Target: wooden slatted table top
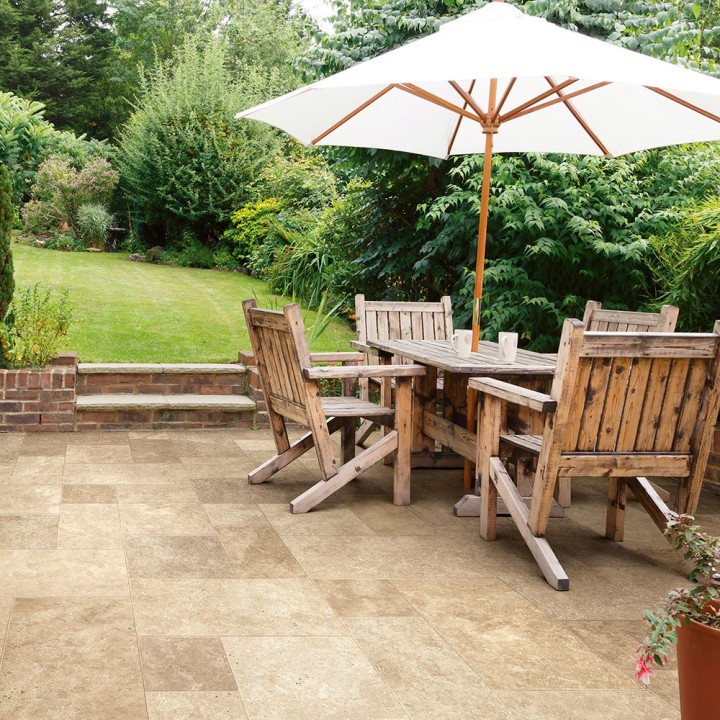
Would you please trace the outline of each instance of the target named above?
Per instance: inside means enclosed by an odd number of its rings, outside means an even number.
[[[403,357],[417,363],[458,374],[503,376],[531,375],[550,376],[554,374],[557,358],[556,354],[545,354],[519,349],[514,362],[508,363],[500,360],[498,344],[490,341],[481,341],[477,352],[466,358],[460,357],[454,350],[450,341],[427,340],[386,340],[368,339],[365,344],[382,352]]]

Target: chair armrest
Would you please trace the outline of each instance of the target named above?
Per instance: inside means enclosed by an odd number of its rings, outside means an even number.
[[[547,395],[530,389],[492,378],[480,377],[469,379],[468,387],[482,393],[486,393],[515,404],[527,407],[540,412],[552,412],[556,410],[557,402]]]
[[[351,342],[351,346],[357,350],[361,352],[366,354],[373,353],[377,354],[378,351],[372,348],[366,343],[362,341],[356,340]]]
[[[312,362],[363,362],[365,358],[363,354],[359,352],[319,352],[315,353],[311,353],[310,356]]]
[[[364,366],[335,366],[307,368],[303,370],[303,376],[308,379],[332,378],[337,379],[365,378],[374,377],[407,377],[425,375],[426,367],[419,365],[368,365]]]
[[[365,358],[364,354],[359,352],[319,352],[310,354],[312,362],[363,362]],[[252,366],[256,365],[254,353],[244,350],[241,354],[241,360],[245,365]]]

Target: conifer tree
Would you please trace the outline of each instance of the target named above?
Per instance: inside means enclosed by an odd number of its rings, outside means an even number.
[[[4,164],[0,164],[0,322],[5,316],[13,296],[14,286],[13,260],[11,250],[11,231],[14,219],[14,208],[12,200],[12,188],[8,171]]]

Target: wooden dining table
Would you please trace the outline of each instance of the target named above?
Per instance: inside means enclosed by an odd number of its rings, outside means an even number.
[[[498,343],[487,341],[480,342],[477,352],[470,353],[469,357],[462,357],[454,350],[451,341],[421,340],[388,340],[368,339],[361,345],[353,343],[356,349],[364,350],[368,346],[377,352],[382,363],[412,362],[426,366],[426,375],[415,379],[413,413],[412,467],[461,467],[467,462],[475,462],[477,438],[474,426],[468,427],[468,379],[477,376],[498,378],[544,392],[549,390],[556,364],[556,356],[519,349],[513,362],[501,360]],[[537,433],[542,426],[541,419],[521,408],[514,415],[505,417],[505,425],[514,431],[529,434]],[[479,514],[479,497],[476,492],[465,496],[455,506],[456,514],[465,516]],[[391,384],[386,381],[381,388],[383,402],[390,403]],[[438,374],[442,375],[442,381],[438,384]]]

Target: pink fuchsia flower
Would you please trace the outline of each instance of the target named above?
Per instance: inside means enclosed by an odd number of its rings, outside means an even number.
[[[652,658],[648,655],[642,655],[635,660],[636,670],[635,678],[644,685],[648,686],[652,678],[655,674],[655,671],[651,668]]]

